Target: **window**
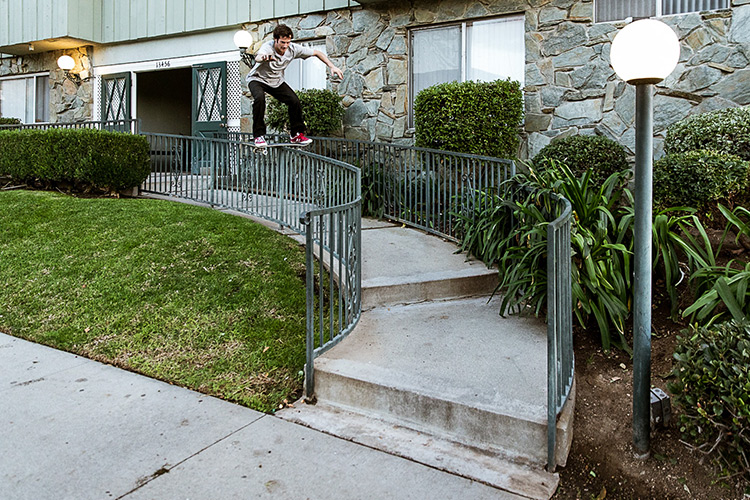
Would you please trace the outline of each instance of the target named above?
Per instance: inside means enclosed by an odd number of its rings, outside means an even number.
[[[18,118],[24,123],[45,122],[49,120],[49,76],[46,74],[30,76],[5,78],[0,79],[0,116],[8,118]]]
[[[524,20],[523,16],[508,17],[443,26],[411,30],[411,72],[410,101],[412,105],[419,92],[428,87],[445,82],[470,80],[489,81],[508,78],[518,81],[523,86],[525,65]]]
[[[327,81],[327,68],[325,64],[316,57],[311,57],[307,59],[294,59],[285,71],[285,80],[294,90],[311,89],[326,89]],[[325,42],[323,39],[317,41],[305,42],[304,45],[321,52],[327,55]]]
[[[603,22],[621,20],[631,17],[636,18],[657,17],[661,16],[729,8],[729,0],[603,0],[595,0],[595,13],[597,22]]]

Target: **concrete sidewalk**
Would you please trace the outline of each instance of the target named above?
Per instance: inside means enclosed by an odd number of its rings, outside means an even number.
[[[481,484],[233,404],[0,333],[0,427],[0,499],[210,499],[253,498],[308,499],[512,499],[521,498]]]

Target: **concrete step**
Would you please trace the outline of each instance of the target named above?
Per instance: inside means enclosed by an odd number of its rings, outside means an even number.
[[[486,295],[491,293],[498,284],[497,271],[486,267],[484,263],[465,254],[458,254],[456,244],[435,236],[387,222],[363,219],[362,244],[363,249],[362,280],[362,300],[364,309],[398,304]]]
[[[376,449],[492,486],[499,489],[498,499],[534,499],[547,500],[553,495],[559,483],[559,476],[539,468],[517,463],[499,451],[475,448],[373,417],[346,410],[320,402],[315,405],[308,405],[301,402],[277,413],[278,417],[366,446]]]
[[[464,465],[455,465],[465,453],[450,452],[451,460],[439,458],[443,452],[438,449],[436,459],[429,461],[417,445],[413,452],[402,450],[397,453],[514,492],[504,480],[498,483],[491,477],[504,477],[507,463],[513,463],[524,470],[541,472],[547,460],[546,362],[546,326],[537,318],[499,317],[499,298],[488,302],[488,296],[375,308],[363,313],[358,325],[349,336],[315,361],[315,391],[319,406],[357,415],[423,435],[436,442],[451,443],[448,448],[476,450],[504,463],[498,470],[473,457]],[[570,444],[572,409],[558,422],[558,463],[564,464]],[[310,418],[305,424],[330,432],[334,424],[321,424],[322,418]],[[490,467],[480,479],[474,471],[478,462]],[[548,477],[537,485],[543,492],[549,483]],[[521,475],[516,478],[522,484],[529,482]]]

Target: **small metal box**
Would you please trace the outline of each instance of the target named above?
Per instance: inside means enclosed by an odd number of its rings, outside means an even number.
[[[652,428],[665,427],[669,424],[671,417],[671,406],[670,397],[662,390],[658,388],[652,388],[650,392],[650,406],[651,426]]]

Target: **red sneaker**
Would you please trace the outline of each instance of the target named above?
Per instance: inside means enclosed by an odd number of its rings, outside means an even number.
[[[291,137],[290,141],[292,144],[305,145],[312,143],[313,141],[302,134],[303,133],[298,133],[298,134],[292,137]]]

